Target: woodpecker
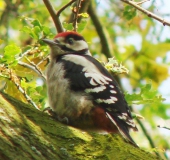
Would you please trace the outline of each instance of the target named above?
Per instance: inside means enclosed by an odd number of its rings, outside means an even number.
[[[130,110],[122,92],[119,87],[116,81],[106,69],[94,58],[92,56],[88,48],[88,44],[82,36],[76,32],[70,31],[60,33],[55,36],[54,40],[44,39],[42,40],[49,46],[51,51],[50,54],[51,59],[47,69],[47,85],[49,104],[51,109],[57,116],[59,121],[66,123],[69,125],[82,129],[87,130],[104,131],[110,133],[119,133],[128,141],[136,146],[138,145],[134,142],[129,133],[129,129],[138,130],[134,122],[133,122]]]

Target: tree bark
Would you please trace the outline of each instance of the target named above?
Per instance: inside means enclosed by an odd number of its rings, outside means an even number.
[[[37,110],[30,106],[13,98],[6,94],[2,93],[0,95],[0,159],[3,160],[94,160],[140,160],[160,160],[160,158],[139,148],[137,148],[128,143],[123,140],[121,136],[108,134],[106,135],[90,132],[84,132],[80,130],[60,123],[55,120],[47,114]]]

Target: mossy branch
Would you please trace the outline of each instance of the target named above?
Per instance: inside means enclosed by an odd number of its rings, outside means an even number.
[[[97,133],[89,132],[84,132],[80,130],[62,124],[58,122],[45,113],[42,112],[13,98],[6,94],[2,93],[0,95],[0,127],[1,125],[0,134],[0,159],[7,160],[20,159],[28,160],[32,159],[37,160],[61,159],[70,160],[80,160],[101,159],[105,160],[112,159],[117,159],[121,160],[126,159],[136,160],[141,159],[154,160],[158,160],[162,159],[154,155],[131,145],[123,140],[121,136],[108,134],[109,135],[102,135]]]

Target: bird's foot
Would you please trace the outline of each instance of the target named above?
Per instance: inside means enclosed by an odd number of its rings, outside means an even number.
[[[57,116],[58,121],[59,121],[63,123],[68,124],[69,122],[68,118],[66,117],[62,118],[59,116]]]
[[[55,117],[57,117],[57,114],[49,107],[48,107],[44,109],[43,112],[47,112],[50,116]]]
[[[68,124],[69,122],[68,118],[67,117],[63,117],[59,116],[49,107],[46,108],[42,111],[45,112],[49,112],[47,113],[55,119],[63,123]]]

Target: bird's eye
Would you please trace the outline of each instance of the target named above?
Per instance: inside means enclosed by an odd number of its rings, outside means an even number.
[[[67,41],[71,46],[74,42],[75,41],[71,38],[70,37]]]

